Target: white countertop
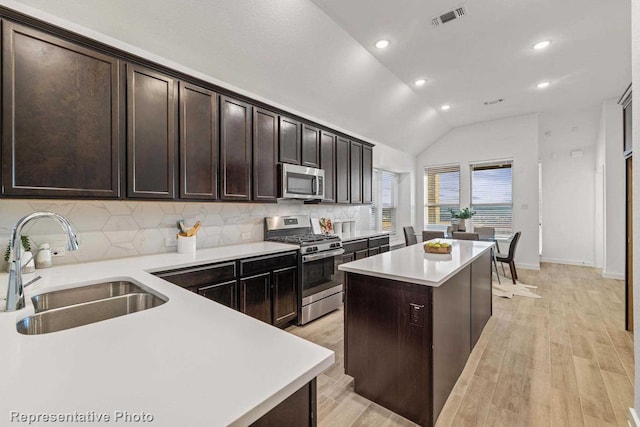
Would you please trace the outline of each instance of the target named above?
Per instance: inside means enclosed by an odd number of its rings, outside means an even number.
[[[380,237],[385,236],[391,234],[385,230],[385,232],[373,231],[358,231],[350,234],[347,238],[343,233],[342,237],[342,241],[345,242],[373,237]]]
[[[27,307],[17,312],[0,312],[0,367],[2,374],[0,397],[1,418],[7,421],[11,410],[29,414],[86,412],[105,413],[112,417],[110,423],[77,423],[77,425],[111,425],[116,411],[153,414],[153,426],[204,426],[247,425],[259,418],[334,363],[333,352],[169,283],[146,272],[294,250],[293,245],[265,242],[199,250],[194,256],[172,253],[50,268],[36,271],[42,278],[25,289]],[[76,328],[48,334],[28,336],[16,332],[16,322],[34,312],[30,296],[50,290],[101,282],[110,279],[127,279],[152,289],[168,298],[168,303],[136,313]],[[34,423],[33,425],[49,425],[53,423]]]
[[[436,287],[440,285],[492,247],[495,243],[489,242],[437,239],[441,241],[446,241],[452,245],[452,253],[447,255],[425,253],[422,243],[416,244],[348,263],[339,265],[339,269],[343,271]]]

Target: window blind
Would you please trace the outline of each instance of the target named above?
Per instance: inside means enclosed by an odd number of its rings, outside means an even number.
[[[460,186],[460,165],[445,166],[425,168],[424,177],[425,200],[424,211],[425,230],[430,225],[448,225],[451,221],[451,214],[449,209],[454,208],[459,208]]]
[[[369,229],[377,231],[387,231],[395,235],[397,220],[397,191],[398,185],[397,174],[387,171],[374,169],[372,184],[372,203],[370,207],[369,224]]]
[[[471,191],[472,209],[477,213],[473,217],[473,226],[482,226],[495,227],[496,236],[507,236],[512,234],[513,224],[512,181],[512,162],[505,162],[471,165]]]

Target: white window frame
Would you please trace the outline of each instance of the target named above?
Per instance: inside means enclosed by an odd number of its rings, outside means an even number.
[[[490,161],[474,162],[469,164],[469,190],[470,208],[475,211],[482,207],[491,207],[510,206],[511,222],[509,227],[496,227],[494,223],[486,223],[480,220],[480,218],[477,214],[472,217],[474,227],[479,226],[488,226],[497,228],[495,234],[497,238],[508,237],[513,234],[514,225],[513,180],[514,163],[513,159],[503,159]],[[511,173],[511,199],[510,203],[473,203],[473,181],[474,169],[479,168],[490,168],[495,165],[497,170],[499,166],[508,164],[510,165]]]
[[[394,235],[397,233],[398,207],[399,174],[394,172],[377,168],[374,167],[372,179],[372,202],[369,211],[369,229],[379,232],[384,231],[389,231],[390,235]],[[391,175],[393,192],[392,202],[391,206],[382,206],[382,199],[381,195],[384,188],[383,183],[385,174]],[[382,225],[383,211],[386,209],[392,209],[392,229],[384,229]]]
[[[441,222],[439,223],[429,223],[429,216],[428,212],[429,208],[440,208],[459,209],[460,205],[461,175],[461,165],[459,164],[449,164],[425,167],[424,170],[423,182],[424,188],[424,206],[423,210],[424,214],[424,230],[436,230],[446,229],[447,224]],[[429,203],[429,190],[428,175],[430,170],[446,172],[447,168],[454,172],[457,168],[458,178],[458,199],[457,203]]]

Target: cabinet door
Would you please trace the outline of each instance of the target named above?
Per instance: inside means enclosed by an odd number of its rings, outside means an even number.
[[[274,324],[278,326],[288,322],[296,318],[298,309],[297,288],[297,267],[291,267],[273,271],[273,302]]]
[[[320,130],[314,127],[304,124],[302,126],[302,165],[310,167],[319,168],[320,166]]]
[[[336,143],[336,201],[339,203],[350,203],[350,144],[349,140],[339,137],[338,136]]]
[[[380,246],[379,251],[380,249],[380,253],[388,252],[390,249],[390,245],[382,245],[384,246]]]
[[[373,177],[372,152],[372,148],[368,146],[364,146],[362,153],[362,199],[363,203],[372,203],[372,181]]]
[[[265,273],[254,276],[240,279],[240,311],[250,316],[268,323],[272,323],[271,303],[270,294],[270,289],[271,285],[270,280],[271,273]]]
[[[355,260],[355,253],[349,253],[343,255],[342,262],[345,263],[351,262]]]
[[[120,103],[123,98],[119,92],[119,62],[113,58],[38,31],[3,20],[2,61],[3,107],[2,174],[4,195],[51,197],[84,197],[117,198],[119,194],[119,165],[124,133],[121,129]]]
[[[362,167],[363,147],[361,143],[355,142],[352,141],[350,145],[350,202],[356,204],[363,203],[362,194]]]
[[[277,173],[278,151],[278,116],[270,111],[254,108],[253,125],[254,125],[253,138],[253,200],[260,201],[269,201],[276,202],[278,195],[278,178]]]
[[[217,111],[218,97],[216,93],[184,82],[180,82],[180,190],[180,197],[186,199],[198,199],[213,200],[218,198],[218,154],[219,150],[218,137]]]
[[[237,280],[226,282],[203,287],[198,288],[198,293],[203,296],[233,309],[237,309]]]
[[[368,256],[371,256],[376,255],[380,253],[380,247],[376,247],[368,250]]]
[[[364,249],[355,252],[355,260],[357,260],[365,258],[369,255],[369,251],[368,249]]]
[[[221,158],[221,200],[241,200],[248,201],[251,197],[251,147],[252,143],[251,136],[252,121],[251,106],[243,102],[223,96],[221,100],[221,118],[220,122],[221,132],[220,140]]]
[[[136,198],[174,199],[174,185],[176,137],[175,119],[177,111],[176,93],[176,81],[170,77],[127,63],[127,142],[128,196]]]
[[[336,136],[330,133],[321,130],[320,143],[321,150],[320,157],[320,168],[324,170],[325,174],[325,196],[322,202],[336,202],[335,189],[336,182],[335,178],[336,174]]]
[[[280,117],[279,122],[279,159],[281,163],[301,164],[300,135],[300,122],[284,117]]]

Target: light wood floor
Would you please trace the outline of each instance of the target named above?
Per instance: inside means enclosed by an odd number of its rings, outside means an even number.
[[[620,281],[603,279],[599,271],[592,268],[543,263],[540,271],[518,270],[522,283],[538,286],[537,292],[543,299],[515,297],[511,300],[494,297],[493,314],[438,419],[436,427],[483,426],[626,426],[626,412],[633,402],[634,355],[632,334],[624,330],[624,284]],[[318,377],[318,417],[320,426],[373,426],[377,427],[410,426],[414,424],[353,392],[353,379],[343,373],[343,311],[339,310],[303,327],[290,327],[287,331],[336,351],[336,363]]]

